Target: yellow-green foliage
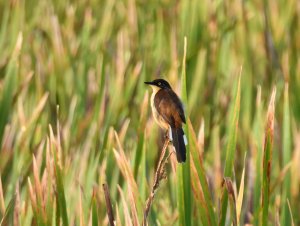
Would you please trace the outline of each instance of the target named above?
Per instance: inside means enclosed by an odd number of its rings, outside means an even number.
[[[163,136],[151,115],[149,106],[150,90],[143,82],[160,77],[168,80],[184,102],[187,119],[184,129],[189,141],[187,163],[179,166],[173,154],[167,164],[165,173],[167,180],[162,180],[155,194],[148,218],[149,225],[222,225],[238,224],[269,225],[299,225],[300,188],[300,19],[299,2],[295,0],[262,1],[258,0],[241,1],[181,0],[102,0],[96,1],[0,0],[0,225],[108,225],[108,219],[103,184],[107,184],[111,199],[114,218],[117,225],[138,225],[142,222],[144,209],[154,178],[156,166],[163,143]]]

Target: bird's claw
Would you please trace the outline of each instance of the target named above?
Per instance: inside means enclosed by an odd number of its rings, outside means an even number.
[[[167,139],[170,140],[169,133],[168,129],[167,131],[166,129],[165,136],[166,141]]]

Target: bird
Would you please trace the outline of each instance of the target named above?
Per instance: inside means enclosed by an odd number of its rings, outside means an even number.
[[[172,89],[170,85],[166,80],[162,79],[156,79],[150,82],[144,82],[145,84],[150,85],[153,90],[151,97],[151,107],[153,116],[156,122],[161,128],[165,130],[168,136],[172,143],[175,148],[177,160],[180,163],[184,163],[186,160],[186,147],[187,141],[184,132],[182,128],[182,124],[187,122],[186,121],[182,102],[177,95]]]

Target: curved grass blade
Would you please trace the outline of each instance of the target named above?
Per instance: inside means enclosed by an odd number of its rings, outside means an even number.
[[[246,158],[247,152],[245,155],[244,161],[244,165],[242,173],[238,195],[236,202],[237,225],[240,225],[240,222],[242,207],[244,192],[244,186],[245,172],[246,162]]]

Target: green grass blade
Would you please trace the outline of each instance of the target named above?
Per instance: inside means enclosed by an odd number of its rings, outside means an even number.
[[[56,200],[55,198],[56,202],[56,206],[55,221],[56,225],[60,225],[61,213],[59,200],[57,194],[56,195]]]
[[[13,215],[15,203],[16,197],[16,195],[14,195],[10,200],[5,210],[5,212],[0,222],[0,224],[1,226],[4,225],[9,225],[13,224]]]
[[[197,173],[197,177],[199,178],[192,178],[191,176],[192,181],[198,180],[200,181],[201,189],[203,194],[203,198],[200,202],[200,206],[196,208],[200,209],[201,222],[202,221],[204,225],[213,225],[213,226],[217,225],[216,218],[216,214],[215,214],[213,209],[212,200],[209,188],[207,181],[206,174],[203,164],[202,160],[200,159],[199,152],[197,153],[197,141],[196,135],[191,123],[189,119],[187,119],[188,126],[189,130],[190,138],[189,143],[190,141],[190,149],[192,158],[191,162],[193,162],[192,167],[194,163]]]
[[[262,173],[262,158],[263,152],[262,145],[263,139],[262,141],[263,133],[262,107],[261,100],[261,88],[262,87],[258,86],[256,102],[256,110],[254,122],[253,127],[253,137],[254,147],[256,151],[255,160],[255,175],[253,200],[254,204],[253,206],[254,208],[253,212],[254,214],[254,224],[257,225],[259,224],[259,211],[261,210],[260,205],[261,200],[260,199],[261,195]]]
[[[239,79],[237,85],[237,89],[233,110],[231,113],[231,120],[230,127],[228,133],[228,138],[226,150],[226,156],[224,174],[225,177],[231,177],[232,173],[235,155],[236,149],[236,144],[238,128],[239,117],[240,105],[240,98],[241,93],[240,88],[241,80],[241,76],[240,74]],[[227,209],[228,198],[227,193],[224,193],[224,196],[222,200],[221,207],[221,214],[219,222],[219,225],[224,226],[225,224]]]
[[[265,138],[264,149],[263,164],[263,168],[262,201],[262,206],[263,210],[262,215],[262,226],[267,226],[268,224],[268,212],[269,208],[270,192],[270,181],[271,177],[272,161],[273,142],[274,130],[274,122],[275,104],[275,100],[276,90],[274,87],[270,101],[268,109],[266,126],[265,129]]]
[[[66,203],[64,188],[62,177],[62,173],[60,168],[55,159],[55,172],[57,187],[57,196],[59,207],[61,214],[63,225],[65,226],[69,225],[68,223],[68,219]]]
[[[141,163],[142,158],[143,154],[143,150],[145,142],[145,133],[144,129],[146,124],[146,119],[148,111],[147,112],[148,106],[148,92],[147,92],[144,97],[141,109],[141,113],[140,122],[139,120],[140,125],[138,133],[139,138],[138,141],[137,147],[135,152],[134,171],[134,178],[137,178],[138,170]]]
[[[299,0],[285,0],[271,1],[266,5],[251,1],[200,1],[150,1],[130,0],[78,1],[26,1],[12,0],[0,2],[0,171],[3,188],[0,192],[0,222],[12,197],[17,193],[14,210],[6,217],[4,225],[62,225],[91,226],[98,220],[98,225],[108,223],[103,197],[99,189],[93,206],[93,187],[106,183],[110,185],[110,192],[118,225],[138,224],[143,217],[144,202],[148,197],[163,138],[162,132],[149,111],[151,90],[144,82],[159,78],[167,80],[182,100],[186,108],[187,122],[183,127],[189,142],[187,149],[187,163],[178,164],[173,154],[167,162],[163,176],[167,178],[159,187],[148,217],[148,225],[170,225],[179,226],[194,225],[231,226],[234,212],[233,197],[221,186],[224,173],[231,182],[237,195],[236,185],[241,185],[236,202],[237,224],[261,225],[263,212],[265,224],[300,225],[300,169],[300,121]],[[270,141],[266,139],[266,150],[264,144],[265,119],[273,84],[278,88],[276,122],[273,155],[270,154]],[[238,118],[234,115],[238,78],[234,72],[242,63],[243,74],[240,80],[240,104]],[[57,123],[57,130],[47,145],[48,158],[42,144],[48,137],[48,126]],[[257,84],[262,84],[258,96],[259,104],[255,105],[255,93]],[[271,164],[271,176],[263,178],[264,170],[268,172],[268,159]],[[36,159],[36,171],[32,170],[32,153]],[[289,92],[283,93],[284,82],[289,82]],[[114,131],[118,131],[121,147],[115,138]],[[203,117],[205,122],[205,131],[201,129]],[[58,104],[61,114],[56,114]],[[243,165],[244,153],[248,153]],[[18,183],[19,189],[14,189]]]
[[[58,164],[57,165],[57,160],[55,160],[55,172],[57,187],[57,196],[59,207],[61,214],[63,225],[65,226],[69,225],[68,223],[68,219],[66,203],[64,188],[62,177],[62,173],[60,168]]]
[[[229,197],[229,201],[231,217],[231,221],[233,226],[237,226],[237,217],[236,202],[235,195],[232,182],[230,179],[231,178],[224,178],[222,186],[223,186],[222,193],[223,194],[221,199],[222,199],[228,196]],[[226,196],[224,195],[227,194]]]
[[[94,189],[92,197],[92,226],[98,226],[98,215],[96,195],[96,191]]]
[[[62,219],[63,226],[67,226],[69,225],[68,221],[67,208],[66,204],[65,191],[63,181],[62,170],[58,159],[57,152],[56,142],[55,142],[51,126],[50,127],[50,147],[54,148],[56,150],[52,150],[52,152],[54,159],[55,175],[55,179],[57,188],[56,195],[57,203],[57,207],[56,224],[59,218],[58,219],[59,215]]]
[[[184,192],[183,175],[183,171],[182,166],[179,166],[177,172],[177,179],[178,183],[177,188],[178,188],[177,193],[178,202],[179,220],[179,224],[182,225],[186,225],[185,218],[185,211],[184,196]]]
[[[284,97],[283,128],[283,142],[282,146],[283,154],[283,166],[286,166],[291,160],[291,137],[290,118],[289,101],[288,84],[285,85]],[[287,200],[291,200],[290,189],[291,177],[290,171],[289,171],[284,178],[282,190],[281,205],[281,225],[291,225],[291,220],[288,205]]]
[[[181,225],[183,225],[187,226],[191,225],[192,209],[191,189],[190,174],[190,156],[189,145],[187,145],[186,148],[187,154],[186,158],[186,162],[183,164],[178,164],[177,176],[178,182],[178,195],[179,215],[179,221]],[[182,71],[181,77],[182,81],[182,100],[184,104],[187,104],[187,97],[186,74],[186,54],[187,42],[185,37],[184,44],[184,53]],[[183,126],[183,128],[188,141],[189,139],[189,133],[186,125]],[[185,108],[186,116],[188,116],[188,110],[186,105]]]
[[[8,64],[6,73],[4,81],[4,86],[0,98],[0,144],[2,143],[3,133],[6,125],[11,115],[12,106],[13,102],[13,98],[16,90],[17,85],[18,65],[18,58],[21,50],[23,38],[22,33],[19,33],[15,48],[13,52],[10,60]]]

